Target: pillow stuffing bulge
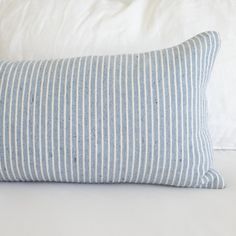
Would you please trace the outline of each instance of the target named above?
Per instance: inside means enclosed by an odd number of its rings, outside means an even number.
[[[208,188],[224,188],[224,180],[213,167],[212,146],[207,125],[207,119],[206,88],[215,57],[219,48],[219,37],[216,32],[208,31],[197,35],[181,44],[171,48],[143,53],[111,56],[91,56],[66,59],[34,61],[0,61],[0,181],[39,181],[62,182],[95,183],[140,183],[170,185],[174,186]]]

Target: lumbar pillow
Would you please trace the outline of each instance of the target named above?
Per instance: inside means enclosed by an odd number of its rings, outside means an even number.
[[[20,62],[0,61],[0,181],[46,181],[92,183],[143,183],[205,188],[224,188],[223,178],[213,169],[212,156],[212,147],[207,126],[207,112],[205,92],[208,80],[219,45],[219,38],[217,32],[204,32],[177,46],[166,49],[144,53],[112,56],[92,56],[68,59],[37,61],[24,61]]]

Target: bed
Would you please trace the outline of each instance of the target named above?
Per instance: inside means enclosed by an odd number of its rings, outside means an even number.
[[[101,1],[65,0],[58,1],[54,0],[0,0],[0,59],[38,59],[81,56],[93,54],[98,55],[145,51],[172,46],[200,32],[207,30],[215,30],[220,33],[222,40],[222,47],[215,65],[208,91],[209,107],[209,122],[215,150],[215,165],[225,178],[226,188],[222,190],[190,189],[148,185],[92,185],[70,184],[22,183],[0,183],[0,236],[49,236],[53,235],[60,236],[75,235],[88,236],[92,235],[113,236],[127,235],[168,236],[172,235],[179,236],[236,236],[236,230],[236,102],[235,83],[236,33],[235,29],[236,19],[236,2],[232,0],[219,1],[209,0],[188,0],[164,1],[142,0],[138,1],[126,0],[105,0]]]
[[[67,184],[1,183],[0,204],[0,223],[1,235],[8,236],[16,235],[21,236],[81,235],[85,236],[96,235],[118,235],[150,235],[174,235],[213,236],[235,236],[236,230],[235,220],[236,218],[236,151],[215,151],[216,165],[224,176],[227,183],[227,188],[223,190],[215,190],[183,189],[168,187],[145,185],[89,185]]]

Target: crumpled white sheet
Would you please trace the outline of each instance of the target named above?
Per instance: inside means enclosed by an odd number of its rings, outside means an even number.
[[[147,51],[172,46],[200,32],[208,30],[215,30],[220,33],[222,40],[222,47],[216,60],[208,90],[209,108],[209,123],[215,148],[236,149],[236,40],[236,0],[230,0],[145,0],[39,0],[0,0],[0,59],[34,59],[68,57],[95,54],[115,54]]]

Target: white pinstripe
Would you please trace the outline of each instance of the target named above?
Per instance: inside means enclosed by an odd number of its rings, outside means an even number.
[[[199,158],[201,158],[200,150],[199,145],[199,136],[198,132],[199,128],[199,117],[198,112],[199,108],[198,107],[200,95],[198,93],[198,88],[197,90],[198,83],[199,73],[197,69],[195,71],[195,85],[196,91],[195,98],[198,98],[196,99],[195,100],[195,118],[196,116],[195,125],[195,138],[196,142],[197,156],[194,157],[196,158],[194,159],[199,160],[198,163],[199,164],[195,164],[195,166],[193,166],[192,171],[193,172],[195,168],[197,171],[197,182],[199,181],[200,177],[200,171],[199,167],[200,161]],[[194,40],[190,40],[193,42],[195,55],[195,68],[198,68],[197,53],[197,48],[196,44]],[[191,182],[193,184],[194,179],[192,179]],[[192,176],[194,176],[193,173]],[[196,166],[197,165],[197,168]]]
[[[83,75],[83,79],[82,96],[82,105],[83,103],[82,108],[82,133],[83,137],[82,141],[83,145],[82,166],[82,172],[83,178],[83,182],[86,182],[85,165],[85,111],[84,113],[85,109],[85,91],[84,93],[85,89],[85,80],[86,76],[87,64],[88,57],[86,57],[85,60]]]
[[[50,65],[47,78],[46,83],[46,98],[45,115],[45,158],[46,160],[45,165],[46,163],[47,178],[49,181],[53,181],[52,180],[50,176],[49,166],[48,151],[49,151],[48,148],[48,131],[47,127],[48,111],[48,101],[49,103],[48,95],[49,91],[47,90],[49,90],[48,86],[51,74],[52,68],[53,63],[51,61]]]
[[[113,84],[113,105],[114,127],[114,153],[113,170],[113,178],[112,182],[115,182],[116,172],[116,165],[117,157],[116,153],[117,149],[116,146],[117,138],[116,131],[117,133],[116,126],[116,62],[117,64],[116,58],[118,57],[114,57],[114,63]]]
[[[188,178],[188,174],[190,167],[189,169],[190,163],[190,153],[189,146],[190,140],[189,142],[190,137],[189,118],[188,112],[189,104],[189,99],[188,82],[187,74],[188,69],[187,65],[187,61],[186,54],[187,56],[185,44],[182,44],[182,47],[184,52],[184,56],[185,72],[185,81],[186,97],[185,95],[186,101],[186,105],[187,109],[186,112],[186,126],[187,126],[186,130],[187,130],[186,135],[187,157],[186,159],[187,163],[187,167],[186,168],[184,182],[183,180],[184,186],[185,186],[187,182]]]
[[[52,78],[52,105],[51,110],[52,108],[51,123],[51,136],[52,152],[52,167],[53,181],[56,181],[57,177],[56,179],[55,162],[55,158],[54,147],[55,149],[54,142],[54,134],[53,136],[54,132],[54,106],[55,98],[54,100],[55,94],[55,83],[57,72],[59,61],[58,59],[56,62],[56,65],[54,71],[54,76]]]
[[[163,131],[164,129],[163,139],[164,145],[163,143],[164,157],[166,157],[166,125],[166,98],[165,87],[165,83],[164,69],[163,54],[167,51],[161,50],[160,52],[161,56],[161,60],[162,74],[162,83],[163,99],[163,109],[164,113],[162,114],[164,118],[163,119]],[[163,166],[160,168],[162,169],[161,174],[160,181],[159,179],[160,184],[164,183],[162,182],[164,177],[164,172],[166,164],[166,158],[163,158]]]
[[[64,153],[64,158],[63,156],[64,162],[65,177],[65,181],[68,182],[69,182],[69,180],[67,170],[67,146],[66,139],[67,133],[66,135],[67,127],[66,123],[67,119],[67,91],[66,87],[67,89],[68,77],[68,73],[70,62],[68,62],[66,68],[64,87],[64,122],[63,126],[64,130],[64,145],[63,149]]]
[[[178,136],[179,132],[178,125],[179,127],[178,112],[178,98],[177,85],[176,66],[175,53],[173,48],[171,49],[172,53],[173,69],[174,70],[173,74],[174,78],[173,77],[174,85],[174,92],[173,96],[175,99],[175,108],[176,114],[175,119],[176,125],[175,123],[176,131],[176,141],[175,146],[176,150],[175,155],[176,153],[175,160],[175,164],[173,176],[172,181],[170,185],[174,185],[174,184],[176,181],[176,176],[179,165],[178,159],[179,159],[178,141]],[[178,56],[179,57],[180,57],[179,53]],[[168,181],[169,183],[169,180]]]
[[[43,73],[42,74],[42,79],[40,89],[40,94],[39,111],[39,150],[40,166],[40,170],[43,181],[46,181],[46,178],[44,174],[43,168],[43,164],[42,147],[42,138],[43,140],[42,133],[42,104],[43,92],[43,88],[45,77],[46,69],[48,65],[51,62],[47,61],[44,65]]]
[[[191,112],[192,116],[194,114],[193,105],[193,97],[194,99],[193,92],[193,70],[192,49],[190,43],[190,41],[187,41],[186,43],[188,46],[190,58],[190,86],[191,96],[190,100],[191,108]],[[188,186],[192,186],[193,185],[194,175],[196,164],[196,157],[195,148],[195,144],[193,140],[194,133],[192,133],[191,138],[192,153],[192,168],[189,168],[190,173],[191,175],[190,182]],[[194,128],[193,120],[195,120],[192,117],[190,125],[192,127],[190,128],[193,132]],[[189,173],[188,174],[189,176]],[[188,178],[189,180],[189,177]]]
[[[170,122],[169,120],[170,137],[170,143],[169,147],[170,153],[169,157],[169,161],[168,165],[170,166],[165,167],[165,169],[169,169],[167,171],[167,176],[165,182],[165,184],[169,184],[169,180],[171,172],[172,163],[173,159],[173,155],[172,153],[173,149],[172,145],[173,146],[172,122],[172,101],[171,101],[173,94],[172,96],[171,87],[170,69],[169,51],[171,49],[167,49],[169,50],[166,50],[167,60],[167,65],[168,71],[167,69],[168,75],[168,86],[169,104],[169,116]]]
[[[124,180],[122,181],[126,181],[129,179],[127,179],[129,167],[129,118],[128,114],[129,110],[128,101],[128,56],[126,56],[126,62],[125,79],[125,86],[126,102],[126,124],[127,130],[126,141],[127,153],[126,158],[125,173]]]
[[[70,87],[70,163],[71,180],[73,182],[75,182],[74,175],[73,157],[73,153],[72,148],[73,138],[72,121],[73,115],[72,110],[72,106],[73,96],[72,98],[73,92],[73,88],[74,76],[75,68],[76,58],[73,58],[72,70]]]
[[[151,92],[151,131],[152,135],[151,146],[151,160],[149,173],[147,181],[147,183],[150,183],[152,174],[153,173],[154,155],[154,150],[155,146],[154,139],[154,110],[153,103],[155,102],[153,98],[153,92],[152,83],[154,79],[153,66],[151,58],[151,53],[149,53],[149,59],[150,57],[149,66],[149,78],[150,76],[149,83],[150,87],[149,88]],[[156,77],[157,79],[157,74]]]
[[[88,86],[88,91],[89,89],[88,94],[88,122],[89,138],[89,147],[88,152],[89,168],[89,181],[91,184],[92,180],[92,166],[91,149],[91,83],[92,69],[94,58],[92,55],[90,62],[90,68],[88,80],[89,85]]]
[[[212,189],[214,187],[214,183],[215,179],[213,174],[212,173],[210,169],[207,173],[211,176],[211,180],[210,183]]]
[[[109,182],[110,172],[110,94],[109,89],[110,73],[111,58],[112,57],[108,56],[108,60],[107,73],[107,128],[108,126],[107,131],[108,146],[107,153],[107,182]]]
[[[119,173],[118,182],[122,181],[121,180],[122,171],[123,161],[123,117],[122,119],[123,115],[122,96],[122,72],[123,56],[121,56],[120,65],[119,83],[119,88],[120,104],[120,160]]]
[[[210,140],[208,139],[207,132],[207,128],[205,125],[207,115],[206,104],[205,96],[204,99],[205,100],[202,100],[202,121],[202,139],[204,140],[205,148],[206,149],[205,152],[210,158],[211,156],[211,147],[209,146]],[[207,43],[204,38],[206,48],[205,49],[204,59],[205,57],[204,65],[204,73],[202,85],[202,89],[204,92],[205,93],[206,89],[207,74],[207,70],[209,61],[207,58],[207,51],[209,50],[207,44]],[[204,171],[207,171],[211,166],[211,160],[208,158],[209,159],[205,160],[206,164],[206,167]],[[205,95],[204,93],[203,95],[204,97]],[[206,172],[205,174],[207,174]]]
[[[29,140],[29,129],[30,113],[30,101],[32,89],[32,82],[35,70],[36,63],[34,63],[31,73],[30,79],[28,80],[30,80],[28,96],[27,107],[27,112],[26,117],[27,121],[27,125],[26,129],[27,133],[26,137],[27,141],[27,154],[28,164],[29,172],[31,180],[35,180],[34,179],[30,163],[31,157],[30,159],[30,154],[29,147],[30,149]]]
[[[40,179],[38,174],[38,170],[36,164],[37,164],[36,159],[36,152],[35,148],[36,146],[35,137],[36,133],[35,130],[36,124],[35,126],[36,122],[35,120],[36,118],[36,114],[35,116],[36,110],[36,97],[37,93],[36,95],[37,89],[37,82],[39,77],[40,69],[42,65],[43,61],[42,60],[38,68],[37,75],[35,79],[35,85],[34,96],[35,96],[33,107],[33,133],[32,137],[33,141],[33,151],[34,165],[34,169],[36,177],[36,180],[40,181]]]
[[[215,41],[214,39],[215,43],[215,47],[213,48],[215,48],[214,52],[214,56],[215,56],[217,52],[218,52],[220,47],[218,45],[218,50],[217,47],[217,40],[214,36]],[[211,64],[209,70],[209,75],[207,76],[209,76],[212,70],[214,62],[214,59],[212,59],[211,62]],[[218,38],[220,38],[219,34],[217,32]],[[218,43],[220,43],[219,41]],[[213,58],[215,57],[211,57]]]
[[[199,157],[200,160],[199,161],[197,169],[198,169],[199,177],[202,177],[202,175],[204,172],[203,168],[201,168],[201,166],[204,160],[203,159],[204,153],[202,141],[201,135],[199,131],[197,133],[197,139],[198,139],[200,143],[200,147],[199,149],[201,153]],[[198,81],[198,86],[197,91],[198,91],[197,95],[198,99],[196,99],[197,101],[197,106],[198,114],[197,125],[199,130],[202,130],[201,121],[201,112],[200,108],[201,106],[200,102],[201,100],[201,96],[200,92],[201,90],[200,85],[201,87],[200,81]],[[199,67],[198,67],[200,71],[198,76],[197,79],[200,80],[202,72],[202,56],[203,52],[202,51],[202,46],[201,41],[197,36],[196,39],[199,43],[200,49],[200,56]]]
[[[207,147],[208,154],[210,158],[208,160],[208,169],[211,168],[212,162],[212,154],[211,141],[208,135],[207,130],[207,124],[205,120],[204,125],[205,123],[204,127],[203,132],[205,136]],[[210,47],[210,52],[206,55],[209,55],[206,57],[207,59],[205,67],[205,74],[204,89],[206,90],[207,83],[208,77],[209,71],[208,73],[209,67],[209,65],[211,61],[209,57],[211,56],[211,52],[213,48],[214,47]],[[203,111],[206,117],[205,119],[206,121],[207,115],[207,108],[206,99],[204,102]],[[211,43],[211,37],[209,37],[210,41]],[[209,50],[207,44],[207,51]]]
[[[58,166],[59,180],[62,182],[63,181],[61,167],[61,163],[60,159],[61,161],[60,146],[61,145],[60,142],[61,137],[60,124],[60,112],[61,96],[61,87],[62,73],[64,65],[64,64],[66,60],[62,60],[61,71],[60,69],[59,80],[58,95],[58,122],[57,126],[58,130]]]
[[[205,107],[204,100],[202,100],[201,109],[202,118],[201,121],[202,139],[204,140],[205,146],[205,151],[204,153],[210,154],[209,151],[209,149],[207,145],[207,138],[204,131],[205,127],[204,126],[204,120],[203,115],[205,112]],[[204,68],[203,70],[204,74],[206,74],[206,70],[207,56],[207,52],[208,48],[207,47],[207,43],[205,37],[203,37],[199,36],[204,40],[205,47],[204,60],[203,66],[204,64]],[[208,169],[210,168],[210,164],[208,160],[204,158],[203,161],[204,165],[203,166],[203,169],[204,167],[203,172],[205,172],[207,168]],[[203,75],[202,82],[202,86],[200,83],[201,90],[205,91],[205,79],[206,79]],[[205,166],[206,163],[206,168],[204,168]]]
[[[144,53],[143,56],[143,60],[144,76],[143,78],[144,82],[144,103],[145,121],[145,150],[144,165],[144,169],[143,174],[141,179],[141,183],[143,183],[145,179],[145,175],[147,170],[148,151],[148,144],[149,140],[148,135],[148,130],[147,113],[147,92],[146,79],[147,81],[146,74],[146,57]]]
[[[206,71],[207,75],[206,73],[207,81],[209,77],[211,72],[214,60],[215,57],[214,57],[217,51],[217,42],[214,34],[214,37],[213,35],[214,43],[212,44],[212,38],[211,40],[212,36],[208,34],[210,33],[206,33],[208,36],[210,40],[210,45],[215,45],[213,46],[215,47],[211,47],[211,53],[209,53],[209,57],[210,57],[208,61],[207,72]],[[212,165],[213,160],[212,149],[211,147],[213,146],[212,141],[208,134],[205,136],[207,136],[208,144],[208,148],[210,151],[210,165]],[[205,121],[205,129],[207,132],[207,124]],[[205,112],[207,115],[207,106]]]
[[[98,141],[97,126],[98,128],[97,121],[97,85],[99,80],[98,77],[98,69],[99,61],[99,57],[96,57],[96,64],[95,81],[95,99],[94,103],[95,109],[95,181],[97,184],[98,180],[98,151],[97,153],[98,147],[97,147],[98,145]]]
[[[137,77],[138,93],[138,108],[139,124],[139,149],[138,162],[138,166],[137,173],[135,181],[137,184],[139,176],[140,175],[141,163],[142,145],[142,138],[141,121],[141,98],[140,83],[140,79],[139,81],[140,75],[140,59],[141,55],[138,55],[137,58],[138,59],[137,66]]]
[[[13,167],[12,158],[12,140],[11,136],[12,134],[11,129],[12,113],[12,109],[13,89],[15,84],[18,66],[17,68],[14,75],[11,90],[10,97],[10,101],[9,122],[9,144],[10,162],[11,172],[12,174],[15,172]],[[24,179],[20,172],[19,166],[18,153],[17,140],[16,136],[17,126],[17,110],[18,100],[19,88],[17,88],[16,96],[16,100],[15,117],[15,128],[14,132],[15,150],[15,155],[16,167],[16,171],[20,179],[21,180],[23,181]],[[27,63],[25,62],[24,62],[20,70],[19,80],[21,80],[21,77],[24,66]],[[20,85],[20,82],[19,83]]]
[[[5,168],[7,172],[7,177],[3,175],[4,171],[3,173],[2,163],[1,165],[2,162],[0,160],[0,168],[2,175],[3,180],[10,180],[10,175],[9,175],[5,160],[6,158],[6,152],[5,148],[6,150],[5,143],[5,137],[4,135],[2,136],[3,140],[3,152]],[[5,73],[6,75],[7,68],[11,63],[9,62],[7,63],[3,63],[1,66],[1,70],[4,64],[6,64],[6,66],[3,72],[2,77],[3,78],[5,78]],[[0,80],[1,83],[0,84],[1,85],[0,90],[0,95],[2,96],[3,80]],[[7,91],[7,86],[5,89],[5,96],[4,100],[5,102]],[[11,66],[10,68],[11,68],[9,72],[10,74],[13,66],[13,62]],[[4,126],[5,120],[4,115],[3,117],[2,122],[3,120],[3,124]],[[4,114],[5,116],[5,113],[3,113]]]
[[[104,120],[103,109],[103,95],[104,97],[103,90],[104,73],[105,59],[105,58],[103,55],[102,59],[102,63],[101,80],[101,182],[105,181],[104,180],[104,129],[103,131],[104,127],[104,123],[103,118]]]
[[[182,73],[183,73],[181,59],[180,46],[177,47],[179,57],[179,61],[180,65],[179,69],[180,73],[180,89],[181,105],[180,103],[181,109],[181,129],[180,127],[181,133],[181,147],[182,151],[181,156],[183,156],[184,148],[184,122],[183,107],[183,103],[184,99],[183,94],[183,90]],[[179,186],[182,178],[182,174],[184,165],[183,160],[181,162],[181,166],[179,175],[179,179],[176,185]],[[179,159],[178,160],[179,162]]]
[[[206,33],[208,36],[210,40],[210,45],[212,45],[215,47],[211,47],[211,49],[209,55],[207,68],[206,75],[206,82],[205,82],[207,85],[207,81],[209,77],[212,67],[214,61],[214,57],[217,51],[217,42],[214,34],[213,38],[214,42],[213,44],[212,41],[212,36],[207,33]],[[212,166],[213,160],[212,149],[211,147],[213,146],[212,141],[207,132],[207,124],[205,121],[205,130],[207,141],[209,153],[210,159],[209,158],[210,166]],[[206,103],[205,113],[207,114],[207,105]],[[220,182],[217,182],[217,186],[219,183]],[[219,176],[217,175],[216,175],[217,177]]]
[[[24,153],[23,142],[24,144],[23,139],[23,126],[24,104],[25,98],[24,100],[25,92],[25,86],[27,78],[28,72],[29,74],[29,69],[33,62],[32,61],[28,63],[26,72],[25,73],[23,85],[22,97],[21,108],[21,125],[20,132],[21,136],[20,140],[21,146],[21,154],[22,166],[25,179],[25,180],[29,180],[31,178],[32,180],[32,176],[30,174],[30,178],[27,176],[25,168],[24,160],[25,158]],[[29,164],[29,159],[27,161]],[[20,86],[20,83],[19,84]],[[17,110],[16,111],[17,113]],[[17,132],[17,129],[16,130]]]
[[[129,182],[132,182],[134,177],[135,158],[136,143],[135,142],[135,125],[136,127],[135,121],[135,117],[134,100],[134,74],[133,69],[131,71],[132,92],[132,126],[133,124],[132,129],[132,136],[133,144],[132,151],[133,149],[132,156],[132,162],[131,173],[130,177]],[[131,68],[133,68],[134,68],[134,55],[132,55],[131,58]]]
[[[210,170],[216,175],[217,182],[218,184],[217,183],[217,188],[221,187],[220,186],[220,181],[218,173],[213,169]],[[223,181],[222,183],[223,187],[225,185]],[[222,180],[223,180],[223,179],[222,178]]]
[[[209,62],[210,64],[208,68],[208,73],[207,77],[209,78],[210,77],[210,73],[211,73],[215,57],[217,52],[218,52],[219,48],[219,45],[217,49],[217,40],[215,36],[215,33],[213,37],[214,39],[214,51],[212,47],[213,52],[211,56],[211,60]],[[211,137],[210,138],[208,134],[208,140],[210,145],[211,150],[212,153],[212,149],[211,147],[213,147],[213,145]],[[213,156],[212,154],[210,155],[211,159],[210,157],[211,161],[211,165],[213,162]],[[208,34],[210,33],[207,33],[209,36],[211,39],[211,35]],[[218,32],[217,34],[218,38],[219,38]],[[206,126],[206,131],[208,127],[207,128],[207,123]],[[211,43],[210,43],[211,45],[213,44]],[[223,182],[222,184],[224,184]]]
[[[80,78],[81,62],[81,58],[79,58],[78,70],[77,74],[76,83],[76,89],[77,87],[76,92],[77,90],[76,95],[76,159],[77,159],[76,163],[77,177],[77,181],[80,182],[80,170],[79,166],[80,168],[79,161],[79,134],[78,130],[79,118],[78,120],[79,115],[78,110],[79,110],[78,105],[79,107],[79,101],[78,94],[80,82]]]
[[[158,105],[157,114],[158,112],[157,117],[158,117],[157,120],[158,130],[160,130],[160,114],[159,105],[160,101],[159,90],[158,78],[159,80],[158,71],[157,54],[157,52],[155,52],[155,61],[156,69],[155,67],[156,79],[156,94],[158,103],[157,107]],[[152,183],[156,183],[158,176],[160,168],[159,169],[160,157],[160,141],[161,137],[160,136],[160,132],[156,132],[158,133],[158,148],[157,161],[155,173],[154,178]],[[163,63],[161,60],[161,64]]]
[[[185,89],[186,94],[184,96],[186,99],[186,106],[187,110],[185,111],[186,115],[186,141],[187,157],[185,159],[187,163],[187,165],[186,169],[184,179],[182,183],[185,185],[188,179],[187,176],[190,164],[190,158],[189,141],[189,136],[190,138],[189,131],[189,117],[188,113],[189,101],[188,102],[189,97],[188,86],[187,69],[187,64],[186,51],[185,44],[182,44],[181,46],[183,50],[184,64]],[[183,171],[182,173],[183,168],[181,171],[181,176],[184,175]],[[183,125],[182,129],[184,127]],[[177,183],[180,184],[180,183],[181,182]]]
[[[202,118],[201,121],[201,130],[202,136],[201,136],[204,141],[205,147],[203,144],[203,148],[205,148],[205,151],[204,149],[203,153],[207,153],[207,155],[210,155],[209,149],[207,145],[207,139],[206,135],[204,131],[205,128],[204,123],[204,119]],[[204,74],[206,74],[206,69],[207,55],[206,57],[207,51],[207,44],[205,38],[203,38],[205,46],[204,61],[203,66],[204,64],[204,70],[202,67]],[[209,169],[210,165],[209,161],[204,158],[202,163],[204,163],[204,165],[202,165],[202,171],[206,176],[206,171]],[[200,110],[202,115],[203,117],[203,115],[205,111],[205,104],[203,99],[201,106],[201,110]],[[202,90],[205,90],[205,80],[203,76],[202,80],[202,84],[199,85]],[[200,40],[201,45],[202,45],[202,41]],[[208,181],[209,183],[209,179],[207,177]],[[206,164],[206,168],[205,166]],[[202,46],[201,47],[202,49]]]

